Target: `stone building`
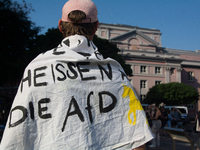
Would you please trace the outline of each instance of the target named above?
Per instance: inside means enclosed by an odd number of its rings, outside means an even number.
[[[142,28],[137,26],[133,26],[117,24],[110,24],[100,23],[98,29],[96,33],[100,38],[108,39],[113,43],[121,50],[120,53],[124,58],[126,62],[132,66],[133,76],[129,78],[137,94],[142,102],[149,89],[156,84],[174,82],[185,83],[192,86],[196,89],[200,88],[200,50],[192,51],[173,49],[162,47],[161,38],[162,33],[158,29]],[[197,110],[197,105],[189,104],[188,108],[191,115],[195,114],[195,110]]]

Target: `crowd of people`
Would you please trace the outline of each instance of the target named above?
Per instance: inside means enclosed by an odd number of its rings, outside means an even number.
[[[181,114],[179,110],[175,108],[174,107],[171,111],[169,108],[164,108],[164,106],[159,106],[156,104],[152,104],[145,107],[145,112],[150,126],[152,131],[155,136],[155,138],[151,141],[151,145],[148,146],[151,147],[159,147],[160,145],[160,137],[165,137],[165,132],[164,128],[165,126],[170,127],[176,127],[181,119]]]

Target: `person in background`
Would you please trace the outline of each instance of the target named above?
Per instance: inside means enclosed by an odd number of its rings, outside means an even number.
[[[119,150],[144,150],[147,142],[153,139],[153,135],[147,122],[145,113],[123,69],[119,63],[110,58],[104,59],[92,41],[94,35],[97,30],[99,22],[97,15],[98,14],[96,6],[91,0],[70,0],[63,5],[62,13],[62,17],[59,21],[58,26],[60,31],[64,37],[60,45],[37,56],[26,68],[18,91],[13,103],[10,114],[0,147],[1,150],[23,149],[68,150],[80,150],[84,149],[93,150],[108,150],[112,149]]]
[[[200,122],[200,111],[197,111],[195,119],[196,122],[197,118]]]
[[[198,111],[196,112],[195,121],[195,127],[194,125],[193,130],[195,133],[199,133],[199,131],[197,131],[197,121],[199,121],[199,126],[200,124],[200,111]]]
[[[174,121],[173,126],[174,124],[177,129],[179,125],[182,124],[181,119],[181,115],[180,111],[176,108],[173,108],[173,111],[171,113],[172,117],[174,118],[173,123]]]
[[[151,109],[151,105],[149,105],[145,107],[145,112],[147,119],[149,123],[149,126],[152,127],[152,123],[151,116],[152,118]]]
[[[155,137],[154,138],[152,141],[152,144],[148,146],[151,147],[159,147],[160,145],[160,137],[159,132],[162,125],[161,118],[161,112],[158,107],[158,105],[154,104],[152,104],[152,109],[154,112],[154,113],[151,118],[152,122],[152,126],[151,129]]]
[[[150,118],[150,112],[151,110],[149,108],[150,105],[146,106],[144,108],[145,113],[147,118]]]
[[[181,114],[178,110],[177,108],[173,108],[173,111],[171,113],[172,117],[177,121],[180,121],[181,119]]]
[[[165,108],[163,107],[165,106],[161,106],[160,108],[161,114],[161,119],[162,125],[160,131],[160,136],[165,137],[165,132],[164,127],[166,126],[168,119],[168,115]]]
[[[171,123],[173,120],[173,118],[170,113],[170,109],[169,108],[166,110],[168,114],[167,126],[170,127],[171,127]]]

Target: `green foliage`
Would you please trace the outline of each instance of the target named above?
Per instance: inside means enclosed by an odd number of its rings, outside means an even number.
[[[58,46],[62,40],[63,39],[62,34],[59,30],[58,28],[50,28],[52,29],[48,29],[48,30],[45,34],[39,35],[37,35],[35,39],[31,40],[32,44],[30,45],[32,45],[31,49],[29,53],[30,60],[34,59],[37,55],[46,51],[54,48]]]
[[[1,19],[0,28],[0,39],[1,43],[0,50],[0,63],[3,64],[0,69],[1,74],[0,75],[0,84],[3,84],[9,81],[15,80],[21,78],[23,70],[29,61],[30,60],[27,60],[28,51],[30,48],[30,40],[34,39],[38,33],[40,29],[39,27],[36,27],[34,23],[29,19],[28,15],[32,10],[31,6],[27,6],[27,5],[24,1],[22,5],[21,5],[16,2],[11,2],[11,0],[1,0],[0,3],[0,21]]]
[[[195,103],[198,99],[198,95],[199,97],[197,90],[191,86],[183,83],[172,82],[172,83],[165,84],[161,84],[154,86],[151,88],[150,88],[148,93],[147,94],[144,102],[149,104],[153,103],[157,103],[158,104],[162,102],[163,102],[167,105],[179,105],[184,104]]]

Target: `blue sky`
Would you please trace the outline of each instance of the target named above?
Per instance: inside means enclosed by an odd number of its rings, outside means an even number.
[[[159,29],[162,34],[161,38],[162,46],[164,47],[185,50],[189,50],[193,51],[197,49],[200,50],[200,0],[93,0],[97,7],[98,11],[98,17],[100,22],[105,23],[129,25],[141,27],[146,28],[154,28]],[[28,4],[30,3],[35,11],[29,15],[32,21],[38,26],[44,27],[41,33],[45,33],[48,28],[57,27],[58,25],[58,21],[61,17],[62,12],[62,8],[66,1],[67,0],[25,0]],[[16,0],[17,2],[22,3],[22,0]]]

